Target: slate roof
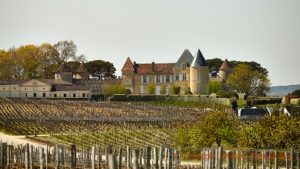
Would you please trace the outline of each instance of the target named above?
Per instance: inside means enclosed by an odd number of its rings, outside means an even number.
[[[65,64],[63,64],[54,72],[57,73],[68,72],[72,72],[68,67],[67,68]]]
[[[185,49],[184,51],[178,60],[175,65],[175,67],[180,67],[182,64],[182,62],[186,62],[188,65],[187,64],[188,68],[191,64],[194,58],[188,49]]]
[[[88,72],[86,67],[85,66],[83,62],[82,62],[76,70],[75,72],[78,73],[87,73]]]
[[[29,81],[31,80],[0,80],[0,85],[18,85]]]
[[[71,85],[72,83],[59,79],[36,79],[39,81],[52,85]]]
[[[232,69],[232,65],[229,63],[227,59],[224,60],[226,61],[224,61],[219,69],[228,70],[228,69]]]
[[[152,64],[136,64],[136,70],[138,74],[145,74],[156,73],[169,74],[173,74],[173,68],[175,64],[176,63],[154,63],[154,73],[152,70]]]
[[[69,85],[73,84],[59,79],[32,79],[30,80],[0,80],[0,85],[18,85],[28,82],[32,80],[36,80],[52,85]]]
[[[193,60],[191,64],[191,67],[208,66],[205,59],[204,58],[199,48],[197,52],[197,53]]]
[[[133,65],[129,57],[128,57],[122,69],[121,70],[121,71],[132,70],[133,72],[134,68]]]

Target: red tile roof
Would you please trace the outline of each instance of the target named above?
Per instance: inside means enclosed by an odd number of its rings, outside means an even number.
[[[133,65],[129,57],[128,57],[122,69],[121,70],[121,71],[132,70],[133,72],[134,68]]]
[[[220,68],[221,69],[225,70],[233,68],[232,67],[230,63],[229,63],[227,59],[225,59],[225,60],[222,64]]]
[[[65,64],[62,64],[56,71],[55,73],[69,72],[72,72],[68,67],[67,68]]]
[[[86,73],[87,72],[87,68],[85,66],[83,62],[82,62],[75,72],[78,73]]]
[[[155,73],[172,74],[173,72],[173,68],[175,65],[175,63],[155,63],[154,66],[154,73],[152,70],[152,64],[136,64],[136,67],[137,71],[135,71],[139,74],[146,74]]]

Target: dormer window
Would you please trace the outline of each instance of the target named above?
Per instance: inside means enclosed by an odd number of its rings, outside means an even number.
[[[182,65],[182,70],[186,70],[187,65],[184,63]]]

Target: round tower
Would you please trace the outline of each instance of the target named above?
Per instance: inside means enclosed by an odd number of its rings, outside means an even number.
[[[83,62],[82,62],[75,72],[76,75],[75,76],[76,79],[89,79],[89,74],[86,67],[85,66]]]
[[[230,73],[232,73],[232,67],[230,63],[229,63],[227,59],[224,60],[226,61],[224,61],[219,69],[219,76],[222,82],[225,82],[227,79]]]
[[[198,48],[198,51],[191,64],[190,69],[190,88],[192,93],[195,94],[207,94],[207,90],[206,90],[209,79],[208,74],[208,66],[200,50]]]
[[[65,64],[63,64],[56,70],[55,75],[55,79],[62,80],[72,83],[73,76],[72,71],[65,66]]]

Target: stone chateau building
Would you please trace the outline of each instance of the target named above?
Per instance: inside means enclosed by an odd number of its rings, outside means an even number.
[[[209,79],[208,65],[200,50],[197,51],[197,52],[194,58],[188,49],[186,49],[179,58],[176,63],[151,63],[141,64],[134,62],[132,63],[131,59],[128,57],[122,69],[122,77],[123,83],[126,88],[131,90],[131,93],[136,94],[147,94],[147,87],[149,83],[154,83],[155,87],[155,93],[160,95],[160,88],[164,86],[166,87],[166,94],[170,94],[170,89],[171,85],[179,86],[181,90],[186,87],[190,88],[190,92],[193,94],[207,94],[206,90]],[[227,79],[228,75],[232,70],[231,66],[226,59],[220,68],[220,77],[212,80],[219,80],[223,82]],[[183,93],[183,90],[180,91]]]
[[[55,79],[41,79],[19,80],[0,80],[0,96],[5,97],[12,97],[45,98],[88,98],[92,95],[96,95],[101,94],[102,89],[101,89],[104,83],[114,83],[114,81],[118,81],[118,79],[106,81],[104,80],[89,79],[89,74],[86,68],[82,62],[75,72],[73,72],[63,64],[56,70],[55,75]]]

